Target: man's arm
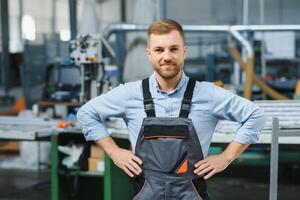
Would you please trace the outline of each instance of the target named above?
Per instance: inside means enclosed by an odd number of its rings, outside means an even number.
[[[242,152],[246,150],[249,145],[247,144],[242,144],[234,141],[233,140],[221,154],[209,156],[205,159],[200,161],[195,164],[195,168],[196,168],[193,172],[200,176],[201,176],[205,175],[203,179],[208,179],[216,173],[220,172],[226,169],[232,161],[236,159]]]
[[[125,85],[121,85],[106,93],[94,98],[81,107],[77,114],[77,118],[82,128],[82,131],[87,141],[95,141],[97,145],[100,145],[118,167],[119,167],[123,170],[130,176],[134,174],[138,175],[142,171],[138,165],[141,164],[141,160],[135,156],[132,152],[121,148],[117,146],[117,145],[109,135],[104,123],[107,118],[112,117],[125,117],[126,113],[126,108],[129,97],[130,89]]]
[[[139,175],[142,171],[141,167],[138,165],[142,165],[142,160],[133,154],[132,151],[120,148],[114,141],[111,137],[106,137],[106,138],[99,140],[95,141],[95,143],[103,148],[104,150],[117,166],[122,169],[122,170],[131,177],[133,177],[135,173],[135,175]]]
[[[207,179],[214,175],[214,174],[224,170],[235,159],[244,151],[246,150],[249,145],[255,143],[258,139],[260,132],[264,125],[265,120],[263,111],[256,105],[250,101],[234,94],[221,88],[212,85],[211,91],[212,107],[211,106],[212,114],[218,119],[224,119],[237,122],[241,125],[237,131],[233,140],[222,153],[217,155],[209,156],[205,159],[196,163],[194,172],[199,175],[205,175],[204,178]]]

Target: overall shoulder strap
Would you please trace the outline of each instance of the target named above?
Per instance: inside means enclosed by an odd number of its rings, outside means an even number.
[[[149,85],[149,78],[147,78],[142,80],[143,95],[144,101],[143,100],[144,104],[144,108],[147,115],[147,117],[155,117],[155,113],[153,100],[150,92]]]
[[[179,117],[181,117],[188,118],[188,116],[190,112],[192,99],[195,85],[196,81],[189,78],[189,81],[183,98],[180,111]]]

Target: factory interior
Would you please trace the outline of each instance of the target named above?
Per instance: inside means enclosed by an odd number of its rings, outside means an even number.
[[[257,141],[246,150],[225,169],[207,180],[208,192],[211,200],[300,200],[300,0],[294,0],[131,0],[0,0],[0,180],[0,200],[128,200],[133,198],[131,180],[125,172],[119,168],[105,151],[93,141],[86,141],[81,125],[77,119],[77,111],[88,101],[117,87],[121,84],[141,80],[153,75],[153,69],[149,61],[146,50],[148,43],[147,28],[158,19],[173,19],[181,24],[185,35],[185,43],[188,49],[183,68],[185,75],[200,82],[209,82],[248,100],[259,106],[265,116],[265,124]],[[208,155],[221,154],[233,139],[241,124],[224,119],[219,121],[214,131],[209,148]],[[117,115],[104,120],[105,127],[117,145],[122,148],[129,149],[130,145],[126,120]],[[183,199],[175,196],[171,198],[150,199],[154,200]]]

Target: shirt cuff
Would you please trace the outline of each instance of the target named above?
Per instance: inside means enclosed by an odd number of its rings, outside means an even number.
[[[109,136],[110,136],[110,135],[106,129],[104,128],[99,128],[101,129],[93,130],[86,130],[88,131],[83,130],[84,138],[85,136],[86,141],[95,141],[100,140]]]
[[[257,142],[258,141],[260,132],[259,131],[255,131],[239,129],[237,133],[236,133],[234,137],[234,141],[238,142],[242,144],[252,144]]]

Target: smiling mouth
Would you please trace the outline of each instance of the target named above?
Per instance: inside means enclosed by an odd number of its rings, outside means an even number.
[[[161,65],[161,67],[165,70],[170,71],[168,70],[173,70],[174,66],[175,65]]]
[[[170,67],[175,66],[175,64],[171,64],[167,63],[169,64],[163,64],[160,66],[164,67],[162,66]]]

